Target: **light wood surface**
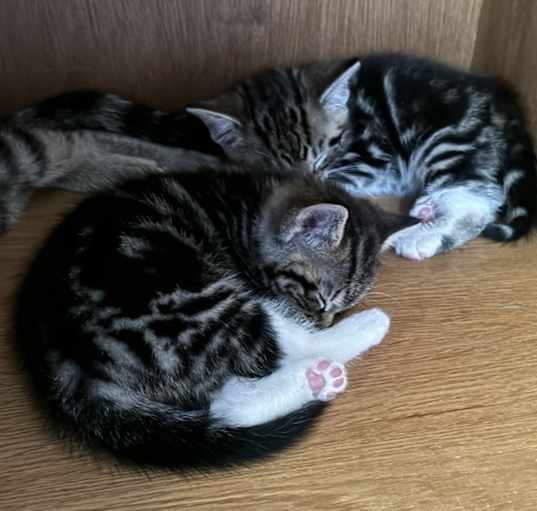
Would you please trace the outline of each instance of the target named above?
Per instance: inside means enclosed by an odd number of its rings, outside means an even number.
[[[59,220],[61,211],[75,204],[79,196],[50,191],[35,197],[31,209],[16,228],[0,241],[0,459],[2,470],[0,509],[4,511],[83,510],[134,510],[155,511],[167,509],[261,511],[278,510],[457,511],[536,510],[537,502],[537,290],[536,241],[526,241],[507,247],[480,239],[455,252],[418,263],[387,255],[380,281],[366,303],[384,307],[392,317],[392,331],[383,343],[350,368],[350,389],[337,399],[304,442],[273,460],[227,473],[190,477],[172,474],[139,474],[67,452],[61,443],[45,434],[22,377],[9,352],[7,313],[22,270],[49,227]]]

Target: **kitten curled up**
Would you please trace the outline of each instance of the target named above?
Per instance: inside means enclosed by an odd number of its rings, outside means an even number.
[[[335,314],[357,305],[374,282],[381,245],[390,234],[418,220],[384,212],[364,200],[354,198],[338,186],[311,176],[236,168],[204,168],[200,172],[148,177],[87,199],[67,217],[44,244],[25,279],[17,302],[15,336],[38,396],[53,424],[61,431],[89,447],[138,464],[174,468],[226,466],[262,457],[286,447],[302,435],[328,402],[345,389],[347,382],[345,365],[380,342],[388,331],[389,319],[380,309],[370,309],[332,324]]]

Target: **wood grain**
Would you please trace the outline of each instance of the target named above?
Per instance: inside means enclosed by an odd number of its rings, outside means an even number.
[[[528,110],[530,124],[533,132],[537,133],[537,60],[535,52],[537,45],[537,3],[533,0],[484,0],[478,28],[472,65],[472,69],[501,76],[516,86],[522,94]]]
[[[392,328],[387,340],[350,368],[350,389],[336,400],[305,442],[272,461],[226,473],[192,477],[164,474],[143,475],[71,454],[45,433],[19,371],[9,352],[7,313],[22,270],[36,247],[63,210],[73,207],[79,196],[49,191],[38,196],[18,227],[0,241],[0,329],[0,464],[3,470],[0,508],[4,511],[87,511],[108,510],[155,511],[167,509],[261,511],[277,510],[466,511],[535,510],[537,506],[537,295],[536,240],[505,246],[479,239],[458,251],[419,263],[387,255],[381,279],[366,304],[383,306],[392,316]]]
[[[0,6],[0,111],[12,110],[45,97],[75,88],[95,88],[118,93],[162,107],[173,108],[195,98],[210,97],[220,92],[233,81],[261,68],[379,50],[397,50],[429,55],[466,67],[470,65],[482,0],[150,0],[1,0]]]
[[[383,306],[392,316],[392,330],[385,342],[351,367],[351,386],[302,444],[271,461],[227,473],[190,477],[158,473],[143,475],[71,453],[45,433],[9,347],[9,312],[21,273],[49,229],[81,197],[57,192],[45,192],[36,197],[20,225],[0,241],[0,458],[2,469],[1,511],[86,511],[109,510],[156,511],[164,509],[262,511],[268,510],[463,511],[534,511],[537,507],[537,273],[535,262],[536,239],[504,247],[480,239],[453,253],[417,264],[388,255],[378,284],[367,304]],[[464,67],[499,73],[517,81],[535,113],[535,59],[537,8],[532,0],[113,0],[1,0],[0,7],[0,110],[6,111],[68,89],[96,86],[170,109],[194,98],[214,95],[236,79],[263,67],[378,50],[398,50],[430,55]]]

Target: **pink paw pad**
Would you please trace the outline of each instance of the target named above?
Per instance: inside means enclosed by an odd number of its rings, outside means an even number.
[[[329,361],[325,359],[321,359],[312,367],[306,371],[306,376],[310,390],[312,391],[313,397],[322,401],[329,401],[333,399],[346,388],[347,382],[345,367],[341,364]]]
[[[428,222],[432,221],[435,217],[435,209],[432,201],[428,200],[421,205],[417,207],[413,208],[411,214],[416,217],[421,219],[424,222]]]

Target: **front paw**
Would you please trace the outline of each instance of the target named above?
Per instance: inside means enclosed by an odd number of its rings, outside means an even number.
[[[333,352],[335,358],[341,362],[346,362],[361,355],[381,342],[388,332],[390,324],[390,319],[381,309],[373,308],[357,314],[347,317],[333,327],[334,331],[334,337],[338,339],[337,347],[334,347]]]
[[[379,308],[372,308],[353,315],[345,319],[345,321],[349,321],[356,333],[363,337],[366,337],[371,347],[381,342],[389,330],[390,322],[390,318],[384,311]]]
[[[449,240],[439,232],[432,229],[426,225],[422,224],[411,230],[396,237],[393,243],[393,248],[398,255],[414,260],[422,260],[431,257],[449,249],[448,245],[451,245],[451,240]]]

